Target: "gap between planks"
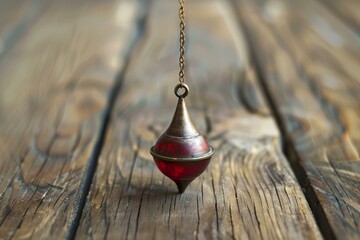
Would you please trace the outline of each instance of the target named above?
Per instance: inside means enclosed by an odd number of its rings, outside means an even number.
[[[89,161],[85,169],[84,174],[79,187],[76,206],[74,212],[73,221],[68,225],[70,225],[68,234],[65,238],[69,240],[74,239],[76,234],[77,229],[81,218],[82,212],[84,208],[87,196],[88,196],[97,165],[104,143],[108,129],[111,114],[113,110],[114,104],[121,90],[122,82],[123,84],[124,75],[128,67],[131,57],[133,51],[140,42],[144,40],[143,36],[144,32],[144,27],[147,17],[145,13],[149,7],[152,1],[143,0],[139,0],[142,5],[138,11],[143,14],[139,16],[135,27],[136,29],[127,52],[125,53],[124,60],[125,63],[115,79],[115,83],[113,86],[109,95],[108,101],[104,112],[103,121],[101,125],[98,139],[97,139],[92,152],[90,156]]]
[[[1,59],[1,77],[16,67],[10,64],[16,61],[20,73],[27,72],[26,77],[19,78],[19,74],[10,74],[0,83],[2,91],[14,92],[14,98],[9,94],[2,94],[3,98],[0,115],[7,110],[10,117],[22,113],[19,122],[1,118],[1,151],[7,150],[13,155],[7,159],[4,154],[0,162],[2,173],[0,179],[1,192],[0,197],[0,239],[25,238],[73,238],[72,233],[76,227],[76,221],[81,213],[81,203],[87,194],[86,186],[92,177],[85,172],[95,167],[97,151],[101,149],[101,140],[104,134],[111,105],[121,84],[121,74],[118,66],[125,64],[136,41],[128,41],[141,35],[142,14],[146,12],[137,4],[132,5],[133,12],[121,19],[111,17],[119,17],[111,6],[115,1],[97,5],[86,1],[72,1],[73,7],[69,12],[65,3],[53,1],[41,15],[31,11],[34,20],[23,27],[21,18],[10,25],[18,27],[20,22],[20,30],[5,31],[4,38],[21,34],[26,36],[10,45],[6,45],[6,58]],[[83,132],[82,123],[92,118],[99,123],[95,126],[90,124],[93,138],[82,138]],[[83,90],[87,90],[86,98],[74,99],[73,93],[81,80]],[[45,131],[56,127],[45,139],[28,140],[30,134],[36,131],[35,138],[39,137],[40,131]],[[95,18],[104,27],[98,31],[105,34],[96,36],[96,32],[85,23],[93,23]],[[45,51],[40,51],[36,58],[29,60],[30,68],[23,67],[36,47]],[[12,145],[14,149],[6,147],[4,139],[17,140]],[[129,21],[129,32],[116,21]],[[58,98],[58,88],[63,97],[73,97],[64,103]],[[110,47],[113,51],[109,58],[101,59],[108,51]],[[78,121],[81,129],[75,132],[76,139],[68,130],[78,130]],[[138,28],[134,28],[138,15],[140,15]],[[79,11],[92,11],[87,14],[79,15]],[[97,89],[103,90],[104,96],[96,93]],[[58,51],[63,45],[67,45],[65,51]],[[71,162],[73,156],[84,156]],[[50,17],[57,17],[66,21],[57,21]],[[121,9],[130,10],[125,5],[120,5]],[[37,122],[36,116],[46,120]],[[88,146],[89,154],[82,152]],[[48,145],[42,151],[41,147],[44,143]],[[56,183],[61,176],[64,182]],[[92,72],[86,71],[87,63]],[[113,56],[120,61],[111,61]],[[44,72],[49,74],[47,78],[42,75]],[[39,164],[32,168],[37,159]],[[141,5],[146,6],[147,1],[143,1]],[[51,104],[51,110],[44,111]],[[60,77],[54,73],[64,73]],[[23,111],[27,107],[33,111]],[[62,122],[63,132],[59,131]],[[116,2],[127,4],[124,0]],[[69,138],[68,145],[63,142]],[[51,148],[58,142],[57,148]],[[17,131],[10,131],[15,126]],[[89,58],[96,61],[85,61]],[[110,14],[104,15],[108,9]],[[50,31],[58,27],[60,30]],[[74,49],[81,51],[79,55]],[[42,111],[35,108],[41,106]],[[104,80],[104,85],[98,80]],[[74,168],[79,166],[79,168],[71,172]],[[36,83],[42,86],[37,88]],[[26,122],[23,127],[20,123]],[[80,165],[75,166],[74,161]],[[24,104],[26,99],[28,105]],[[72,189],[68,190],[69,185]]]
[[[306,201],[278,147],[278,133],[271,116],[252,116],[241,109],[238,92],[235,100],[228,90],[238,90],[238,74],[243,66],[241,60],[247,61],[243,50],[239,61],[239,51],[234,51],[237,43],[242,46],[236,21],[223,21],[224,10],[229,10],[224,2],[208,1],[213,4],[208,5],[209,15],[196,14],[196,10],[192,9],[193,22],[191,26],[195,29],[200,26],[208,30],[208,37],[198,33],[193,39],[195,55],[190,76],[196,80],[188,82],[193,84],[193,94],[189,101],[200,109],[192,115],[197,117],[197,123],[204,129],[212,129],[210,139],[218,145],[218,158],[207,172],[190,186],[186,194],[180,196],[172,193],[172,184],[153,169],[154,163],[149,159],[148,147],[159,133],[172,111],[165,107],[163,102],[174,101],[169,86],[169,74],[174,74],[173,65],[168,65],[169,59],[174,57],[171,44],[175,34],[169,31],[162,18],[168,18],[175,23],[171,13],[167,13],[170,2],[158,1],[157,7],[153,9],[152,24],[149,24],[148,44],[139,51],[132,69],[129,73],[114,114],[113,129],[109,132],[102,155],[77,233],[77,238],[135,237],[165,237],[194,236],[195,238],[246,237],[257,236],[257,238],[298,236],[304,238],[321,238]],[[214,50],[208,55],[201,51],[202,44],[211,44],[214,40],[222,42],[223,51]],[[230,67],[217,74],[212,71],[217,59],[225,61],[224,65]],[[154,63],[154,53],[155,43],[162,55],[159,63]],[[157,77],[158,81],[149,92],[147,88],[148,78]],[[192,6],[201,9],[205,6],[205,1],[194,1]],[[207,91],[202,91],[199,81],[208,86]],[[247,119],[253,126],[244,126],[243,118]],[[248,104],[247,109],[252,109],[254,105]],[[224,111],[218,111],[219,117],[213,112],[220,109]],[[265,127],[256,132],[257,126]],[[208,113],[210,120],[204,121]],[[204,70],[200,63],[206,63]],[[141,71],[135,66],[142,66]],[[259,172],[258,178],[253,176]]]
[[[348,179],[349,185],[341,184],[339,189],[332,190],[332,179],[311,164],[315,164],[320,155],[306,155],[306,151],[312,152],[321,144],[321,139],[327,137],[326,132],[316,132],[316,125],[311,129],[311,121],[307,119],[309,125],[308,129],[302,130],[311,135],[300,141],[296,142],[297,136],[293,134],[294,129],[289,126],[288,120],[293,112],[286,112],[285,107],[294,109],[298,106],[294,102],[299,101],[307,107],[301,115],[314,114],[320,119],[312,119],[313,123],[317,121],[330,125],[332,129],[345,124],[344,130],[354,139],[349,138],[350,143],[354,141],[350,152],[339,152],[334,159],[322,159],[335,173],[334,180],[335,184],[345,182],[337,172],[343,170],[339,167],[334,166],[337,161],[357,161],[358,157],[356,150],[356,118],[351,118],[351,111],[356,112],[357,98],[347,99],[347,105],[338,100],[352,95],[356,88],[356,64],[358,60],[358,43],[356,34],[339,20],[331,15],[314,1],[304,1],[301,7],[291,6],[294,2],[289,3],[272,1],[267,5],[258,1],[247,1],[243,0],[241,5],[235,5],[238,9],[238,16],[241,20],[247,33],[253,56],[258,71],[261,76],[261,84],[276,118],[285,140],[286,153],[303,189],[324,237],[331,239],[337,238],[357,239],[359,232],[357,228],[356,217],[358,213],[356,205],[347,204],[359,196],[356,185],[356,165],[349,172],[353,178]],[[348,72],[347,77],[339,78],[335,77],[334,80],[347,86],[337,92],[332,92],[333,100],[322,82],[325,72],[323,68],[317,70],[315,75],[305,66],[302,57],[310,52],[310,46],[320,48],[316,56],[342,62],[332,70],[340,76]],[[295,33],[299,33],[301,23],[308,27],[315,19],[322,20],[324,24],[333,24],[331,31],[335,34],[341,34],[344,45],[326,48],[328,52],[321,48],[321,38],[329,40],[326,30],[322,31],[315,28],[315,32],[320,35],[308,42],[304,40],[306,36],[289,37],[289,43],[284,38],[289,31],[284,23],[291,22]],[[274,63],[262,58],[262,54],[267,55],[275,54],[286,52],[287,60],[297,60],[288,65],[288,69],[282,68]],[[325,117],[321,118],[322,114],[316,115],[315,113],[329,108],[342,116],[332,122]],[[289,93],[289,86],[295,88],[290,83],[297,83],[302,91],[308,91],[307,97],[294,96]],[[317,139],[320,143],[302,150],[301,145],[306,140],[311,144]],[[269,37],[268,45],[257,40],[260,36],[264,37],[267,33]],[[276,8],[278,12],[266,15],[271,7]],[[320,109],[312,108],[310,102],[311,102],[320,105]],[[336,142],[339,149],[348,143]],[[303,55],[295,50],[305,48]],[[331,136],[336,137],[336,132],[328,131]],[[275,50],[269,52],[267,48],[274,48]],[[311,101],[303,100],[310,96]],[[331,153],[336,154],[337,147]],[[306,83],[301,85],[300,79]],[[278,88],[275,83],[282,84]],[[293,39],[303,39],[298,42]],[[331,144],[325,146],[330,149]],[[311,59],[305,58],[310,63]],[[313,172],[312,167],[318,172]],[[356,187],[352,188],[351,182]],[[343,62],[349,62],[348,66]],[[308,11],[312,8],[317,10]],[[296,42],[298,48],[294,47]],[[296,72],[295,76],[290,74]],[[304,106],[300,105],[303,111]],[[320,91],[324,87],[324,92]],[[289,19],[280,19],[282,17]]]
[[[285,125],[281,119],[281,113],[279,112],[271,94],[266,84],[266,78],[263,73],[260,65],[259,60],[255,53],[256,47],[249,36],[249,29],[241,18],[239,11],[235,11],[239,20],[239,22],[244,30],[245,34],[244,35],[247,41],[249,48],[249,52],[253,61],[256,71],[258,75],[258,81],[264,96],[266,99],[271,112],[276,121],[278,127],[280,131],[283,142],[282,147],[282,151],[286,157],[300,185],[309,204],[310,208],[313,213],[315,219],[321,233],[325,239],[335,239],[335,236],[322,208],[317,206],[321,206],[311,186],[307,176],[304,169],[300,165],[295,148],[290,140],[287,134]],[[236,0],[230,0],[236,10],[237,6]]]

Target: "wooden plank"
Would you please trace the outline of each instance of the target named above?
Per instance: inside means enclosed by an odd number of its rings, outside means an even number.
[[[1,38],[14,27],[24,13],[28,8],[27,2],[26,1],[16,0],[6,0],[1,2],[0,13],[0,34]]]
[[[359,117],[360,89],[360,47],[358,37],[336,20],[328,15],[322,6],[312,1],[280,1],[270,0],[265,2],[261,0],[255,1],[238,1],[238,11],[242,21],[246,27],[260,71],[270,99],[288,140],[286,147],[293,154],[292,162],[299,179],[303,182],[306,189],[306,194],[314,211],[325,238],[352,239],[360,239],[360,180],[359,173],[360,121]]]
[[[27,1],[19,0],[3,0],[0,4],[0,57],[20,38],[21,34],[25,32],[40,13],[44,6],[45,5],[43,0],[31,0]]]
[[[81,239],[229,239],[321,239],[311,212],[296,180],[279,148],[279,133],[273,119],[269,114],[256,84],[256,76],[249,63],[242,36],[231,8],[225,1],[187,1],[188,31],[188,81],[191,91],[187,102],[191,108],[191,115],[200,131],[206,134],[217,151],[207,171],[198,179],[192,182],[183,195],[179,195],[173,182],[161,175],[154,165],[149,150],[159,135],[168,125],[177,102],[172,90],[177,82],[178,34],[177,1],[155,0],[148,18],[145,37],[142,44],[132,56],[115,109],[87,202],[85,206],[76,238]]]
[[[117,73],[122,68],[136,29],[136,20],[139,6],[136,2],[128,0],[100,1],[78,0],[74,1],[49,1],[47,8],[17,43],[0,61],[0,235],[0,239],[62,239],[66,236],[71,237],[70,231],[74,226],[76,218],[80,213],[81,203],[78,194],[84,192],[84,181],[80,184],[90,159],[94,157],[95,145],[99,140],[111,90],[114,85]]]
[[[358,33],[359,33],[360,29],[360,13],[359,15],[360,7],[360,2],[357,0],[340,0],[342,1],[334,0],[320,0],[322,3],[348,24]]]

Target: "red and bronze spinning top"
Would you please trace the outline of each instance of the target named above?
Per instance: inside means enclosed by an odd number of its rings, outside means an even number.
[[[189,89],[185,83],[185,25],[184,0],[179,0],[180,6],[179,14],[180,18],[180,50],[179,67],[180,65],[179,80],[180,84],[175,87],[175,95],[179,98],[177,106],[171,123],[167,130],[160,137],[150,151],[159,170],[165,175],[175,182],[180,193],[183,193],[188,185],[206,169],[215,150],[210,146],[206,140],[195,128],[189,116],[185,103],[185,97],[189,94]],[[178,93],[182,89],[184,93]]]
[[[188,93],[189,90],[187,84],[180,84],[175,87],[175,93],[179,98],[177,106],[171,123],[167,130],[160,137],[151,149],[151,153],[157,166],[161,172],[175,182],[180,193],[183,193],[190,182],[200,175],[207,167],[214,152],[214,149],[210,146],[206,140],[195,128],[189,116],[184,99]],[[180,95],[178,92],[180,88],[186,89],[184,93]]]

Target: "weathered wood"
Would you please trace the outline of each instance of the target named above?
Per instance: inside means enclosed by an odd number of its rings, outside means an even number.
[[[334,0],[319,0],[335,14],[347,23],[350,27],[354,28],[359,34],[360,28],[360,13],[359,15],[360,7],[360,2],[357,0],[340,0],[342,1]]]
[[[102,1],[78,0],[74,1],[49,1],[46,9],[12,48],[8,50],[0,61],[0,224],[0,239],[62,239],[68,234],[79,211],[79,194],[85,189],[79,187],[88,162],[91,158],[100,135],[108,102],[109,93],[115,82],[116,75],[124,63],[127,52],[136,30],[136,19],[138,4],[132,0]]]
[[[161,175],[154,165],[149,150],[159,135],[169,124],[176,102],[173,89],[177,81],[178,34],[177,1],[155,0],[147,21],[145,40],[132,56],[115,109],[96,172],[76,237],[80,239],[189,239],[193,238],[202,239],[321,239],[311,212],[296,180],[279,148],[279,133],[273,119],[268,113],[257,86],[253,85],[255,76],[248,61],[242,36],[231,8],[225,1],[187,1],[188,31],[188,81],[191,91],[187,101],[192,110],[192,117],[201,132],[206,134],[217,151],[207,171],[198,179],[192,182],[184,194],[179,195],[173,182]],[[244,97],[243,85],[248,91]],[[247,102],[244,106],[240,99]]]
[[[24,13],[28,8],[26,1],[16,0],[5,0],[0,3],[0,36],[3,37],[7,32],[11,31]]]
[[[4,54],[6,50],[10,49],[13,44],[20,38],[21,34],[25,32],[38,15],[45,5],[43,0],[30,0],[26,1],[18,0],[2,0],[0,3],[0,57]]]
[[[336,237],[340,239],[360,239],[360,167],[359,162],[360,132],[360,94],[360,49],[358,36],[336,19],[329,16],[322,6],[313,1],[261,1],[241,0],[238,6],[239,15],[246,27],[259,68],[274,109],[278,116],[288,140],[286,147],[293,154],[292,161],[295,171],[306,189],[306,194],[314,211],[323,233],[327,238]]]

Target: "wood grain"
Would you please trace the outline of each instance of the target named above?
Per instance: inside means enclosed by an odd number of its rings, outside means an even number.
[[[306,189],[306,193],[319,224],[325,237],[329,239],[335,237],[339,239],[360,239],[360,180],[359,173],[360,121],[359,117],[360,89],[360,48],[358,36],[335,18],[329,16],[323,6],[309,0],[300,3],[295,1],[251,1],[238,1],[238,10],[240,18],[246,27],[255,57],[265,86],[272,103],[273,109],[277,114],[285,135],[288,141],[286,146],[293,155],[292,162],[296,173]]]
[[[200,131],[206,135],[217,151],[207,171],[190,185],[183,195],[176,194],[176,186],[155,168],[149,150],[159,135],[169,124],[176,102],[172,89],[177,82],[178,34],[177,1],[155,0],[147,20],[145,37],[141,45],[132,56],[115,109],[88,199],[83,212],[76,238],[83,239],[232,239],[321,239],[311,212],[296,180],[279,148],[280,136],[273,118],[269,114],[255,82],[256,76],[249,62],[243,38],[231,8],[225,1],[187,1],[188,31],[188,81],[191,91],[187,102],[192,110],[191,115]],[[241,86],[246,86],[250,93],[245,96]]]
[[[0,7],[0,35],[1,37],[14,28],[14,27],[24,13],[28,8],[28,7],[25,1],[18,0],[18,1],[14,0],[14,1],[9,0],[7,1],[2,1]]]
[[[26,1],[18,0],[2,0],[0,3],[0,58],[8,50],[12,48],[12,47],[21,36],[31,25],[36,18],[41,12],[45,7],[46,3],[42,0],[30,0]]]
[[[360,2],[356,0],[343,0],[339,1],[335,0],[318,0],[320,1],[327,7],[336,15],[344,21],[352,28],[358,33],[359,33],[360,29],[360,13],[359,15],[360,7]]]
[[[0,233],[0,239],[62,239],[69,234],[69,229],[74,225],[74,220],[79,213],[79,193],[84,190],[79,187],[88,162],[91,158],[103,124],[110,91],[114,85],[117,73],[122,68],[136,29],[136,21],[139,5],[133,1],[77,1],[49,1],[46,9],[34,22],[31,27],[3,57],[0,61]]]

